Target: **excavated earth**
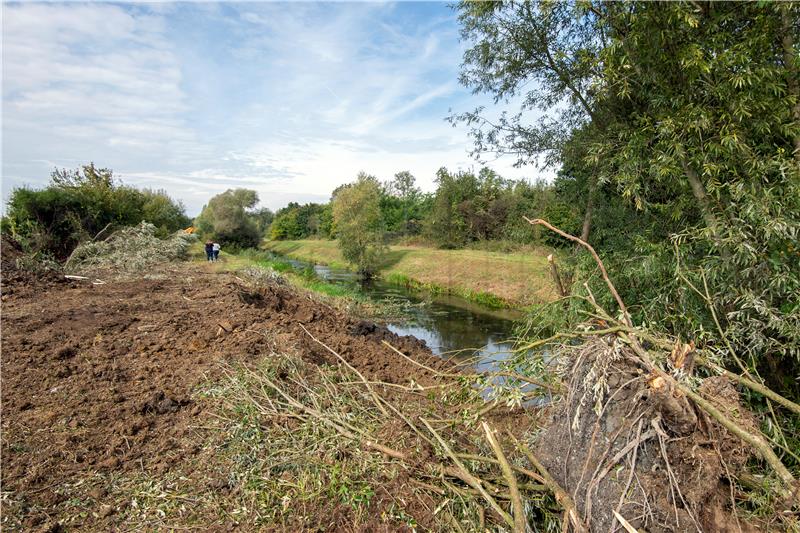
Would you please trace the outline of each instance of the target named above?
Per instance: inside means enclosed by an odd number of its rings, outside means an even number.
[[[313,362],[335,362],[332,355],[309,339],[303,328],[344,356],[369,379],[408,384],[410,377],[423,384],[432,380],[423,369],[391,353],[381,341],[385,339],[412,357],[438,370],[448,364],[432,354],[423,343],[412,337],[398,337],[379,325],[360,321],[286,287],[274,285],[253,292],[234,274],[210,272],[197,265],[174,266],[162,278],[92,284],[91,280],[70,281],[53,274],[35,276],[15,269],[4,249],[2,299],[2,485],[4,511],[13,515],[3,528],[61,530],[54,517],[72,501],[81,502],[86,520],[70,525],[69,529],[116,530],[115,517],[103,510],[105,489],[90,480],[133,472],[164,473],[201,452],[193,427],[202,426],[210,414],[192,398],[199,385],[220,378],[221,363],[253,363],[276,349],[275,343],[296,346]]]
[[[144,473],[156,478],[185,470],[187,465],[213,463],[198,432],[216,413],[197,393],[206,384],[219,382],[227,365],[255,365],[271,354],[292,352],[310,364],[339,364],[335,357],[310,334],[342,356],[368,380],[407,385],[411,380],[423,386],[437,384],[438,376],[386,348],[384,340],[435,371],[454,371],[449,363],[433,355],[424,343],[412,337],[399,337],[382,326],[356,318],[307,295],[275,282],[255,286],[230,273],[217,273],[197,264],[167,265],[143,279],[113,281],[69,280],[54,272],[33,274],[16,268],[14,248],[4,241],[2,260],[2,398],[2,530],[127,530],[118,501],[111,502],[107,480]],[[750,525],[731,517],[728,478],[746,464],[749,454],[717,425],[695,414],[686,424],[676,422],[666,399],[653,394],[631,356],[600,339],[585,343],[571,372],[571,394],[556,409],[536,448],[544,464],[571,495],[593,531],[619,531],[612,510],[649,531],[750,531]],[[707,380],[702,390],[718,408],[732,415],[744,412],[732,387],[723,381]],[[532,429],[533,418],[517,410],[496,409],[489,416],[494,427],[523,435]],[[375,501],[414,500],[399,481],[377,489]],[[608,377],[609,395],[599,417],[592,406],[597,376]],[[321,511],[337,524],[347,525],[347,515],[334,508]],[[424,502],[420,527],[430,527],[423,515],[432,516],[436,502]],[[204,530],[236,530],[236,523],[222,523]],[[377,521],[360,530],[385,531],[388,526]],[[387,425],[384,442],[399,443]],[[60,520],[68,509],[73,519],[65,526]]]

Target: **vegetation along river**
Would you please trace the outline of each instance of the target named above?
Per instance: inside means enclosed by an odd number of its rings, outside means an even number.
[[[397,335],[410,335],[423,340],[434,353],[446,357],[454,357],[460,360],[474,359],[474,367],[481,371],[494,370],[498,361],[510,358],[515,324],[522,316],[521,311],[508,309],[494,310],[457,296],[445,294],[433,294],[386,282],[378,279],[365,284],[360,282],[355,272],[298,260],[273,253],[275,258],[291,263],[295,269],[302,270],[312,266],[318,277],[330,283],[354,288],[376,301],[405,305],[404,319],[390,321],[386,326]]]

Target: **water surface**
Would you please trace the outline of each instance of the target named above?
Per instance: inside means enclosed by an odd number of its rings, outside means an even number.
[[[379,280],[375,280],[365,284],[361,283],[354,272],[311,263],[273,254],[290,263],[297,269],[313,267],[318,277],[330,283],[350,287],[362,292],[373,300],[403,305],[406,317],[401,321],[390,321],[386,326],[397,335],[410,335],[424,341],[432,352],[443,357],[474,361],[473,365],[478,371],[495,370],[497,361],[507,359],[511,353],[511,340],[514,334],[515,323],[523,314],[515,310],[495,310],[454,295],[442,294],[436,295]]]

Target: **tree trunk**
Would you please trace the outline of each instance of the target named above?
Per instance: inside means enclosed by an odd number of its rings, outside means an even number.
[[[685,173],[689,182],[693,195],[697,201],[706,225],[713,233],[715,237],[719,238],[719,226],[715,215],[711,210],[711,206],[704,186],[697,173],[684,156],[681,161]]]
[[[588,196],[587,201],[581,234],[581,240],[588,242],[590,233],[593,211],[593,206],[595,198],[597,186],[597,181],[595,177],[590,177],[588,187]]]
[[[790,11],[792,8],[791,4],[781,8],[782,41],[784,61],[787,71],[787,82],[789,95],[795,99],[792,112],[795,122],[800,123],[800,81],[798,79],[797,55],[794,49],[794,37],[793,37]],[[797,163],[800,164],[800,136],[794,136],[794,156]]]
[[[551,271],[551,275],[560,297],[564,298],[570,294],[566,290],[563,283],[557,266],[554,259],[553,254],[549,254],[547,258]]]

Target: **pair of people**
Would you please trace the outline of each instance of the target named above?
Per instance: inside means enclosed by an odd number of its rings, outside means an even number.
[[[207,261],[217,261],[221,247],[218,243],[209,240],[205,244],[205,250],[207,257]]]

